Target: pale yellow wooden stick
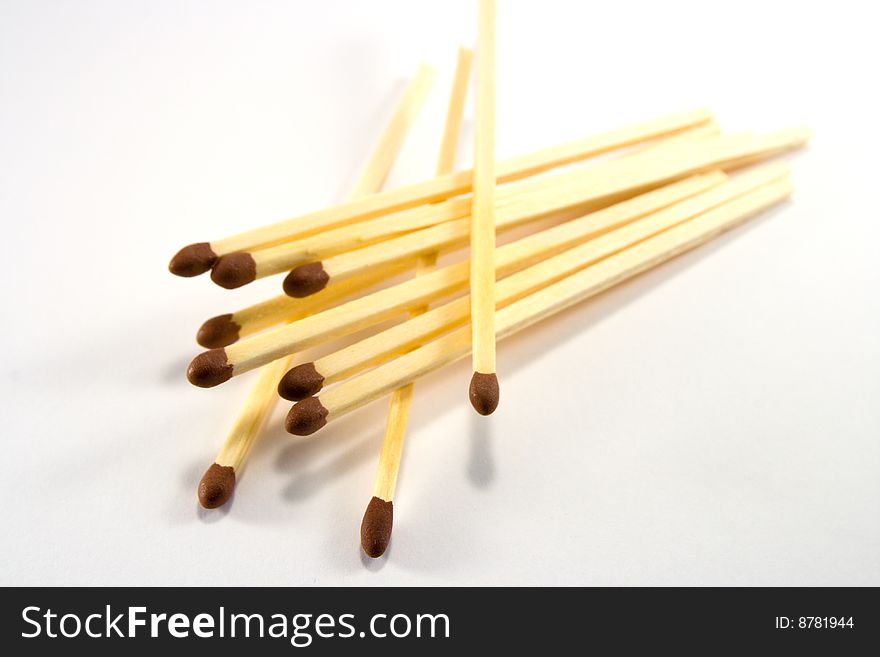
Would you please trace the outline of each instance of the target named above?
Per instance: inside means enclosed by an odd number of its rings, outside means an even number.
[[[197,356],[190,364],[187,375],[190,382],[201,387],[212,387],[220,384],[232,377],[308,347],[376,324],[464,288],[468,278],[468,262],[461,262],[355,299],[293,323],[239,341],[223,349],[212,349]],[[707,185],[702,176],[664,187],[594,213],[575,225],[579,233],[563,239],[588,239],[596,231],[596,226],[622,225],[696,193]],[[500,247],[496,254],[497,277],[502,277],[532,264],[554,250],[565,246],[555,241],[556,232],[542,231]]]
[[[498,196],[506,195],[505,202],[497,205],[495,216],[496,231],[505,231],[561,211],[602,207],[677,179],[710,169],[739,167],[746,161],[753,162],[803,145],[810,134],[804,129],[790,129],[764,135],[734,135],[677,141],[669,145],[658,145],[641,153],[520,182],[515,185],[516,194],[507,195],[514,187],[498,189]],[[423,252],[457,248],[466,244],[470,233],[470,221],[466,218],[446,222],[294,269],[284,280],[284,290],[292,296],[302,297],[320,290],[325,285],[398,259],[411,259]]]
[[[562,310],[697,246],[738,225],[763,210],[784,200],[792,191],[790,180],[784,180],[761,188],[658,235],[622,251],[514,303],[499,311],[496,318],[497,339],[502,339]],[[333,387],[318,397],[310,397],[294,405],[288,414],[285,425],[288,431],[297,435],[308,435],[345,414],[385,395],[396,388],[468,355],[470,351],[470,327],[463,327],[383,365]]]
[[[381,189],[411,127],[419,113],[434,83],[436,72],[434,68],[427,64],[422,64],[412,78],[371,155],[371,163],[375,160],[376,166],[366,166],[355,184],[351,194],[352,198],[359,198],[376,192]]]
[[[718,123],[713,120],[703,124],[690,128],[674,135],[662,138],[622,156],[625,157],[632,157],[638,155],[658,151],[656,150],[675,146],[682,143],[712,137],[718,137],[721,133],[721,129]]]
[[[361,546],[365,553],[372,558],[377,558],[384,553],[390,540],[393,523],[393,501],[403,449],[409,411],[413,393],[413,383],[397,389],[392,393],[372,496],[364,515],[361,527]],[[438,176],[451,172],[454,168],[461,123],[470,75],[472,51],[460,47],[436,170]],[[434,269],[437,257],[436,253],[420,255],[416,276],[420,276]],[[418,317],[427,310],[426,306],[410,311],[410,318]]]
[[[213,463],[204,474],[198,486],[198,501],[205,508],[212,509],[223,505],[232,495],[238,473],[273,408],[277,398],[276,388],[279,379],[292,363],[292,354],[269,364],[262,368],[231,430]],[[356,189],[359,195],[376,191],[385,179],[399,152],[406,134],[423,100],[420,96],[425,93],[426,75],[424,66],[417,75],[421,77],[414,93],[412,84],[399,102],[386,127],[383,136],[367,163]],[[372,183],[376,188],[367,188]]]
[[[327,208],[252,230],[221,240],[192,244],[180,250],[169,264],[170,272],[180,276],[195,276],[209,271],[219,257],[236,252],[260,249],[317,233],[327,229],[349,224],[405,209],[439,201],[468,192],[472,185],[472,170],[465,170]],[[711,120],[711,113],[702,109],[659,118],[515,157],[498,164],[498,182],[510,182],[606,152],[678,132]]]
[[[613,253],[695,217],[733,199],[785,177],[789,168],[783,163],[774,163],[749,172],[725,183],[723,174],[705,176],[697,181],[711,186],[692,196],[621,227],[619,222],[610,212],[602,212],[550,229],[540,237],[549,252],[560,251],[557,255],[543,259],[527,268],[500,279],[496,289],[496,309],[500,309],[524,296]],[[452,301],[436,307],[425,314],[377,333],[312,361],[298,365],[284,376],[279,385],[279,392],[286,400],[297,401],[316,394],[325,387],[402,354],[468,321],[469,315],[469,298],[460,297]]]
[[[437,160],[436,173],[438,177],[451,173],[455,169],[455,165],[465,103],[473,59],[473,51],[461,46],[458,51],[456,67],[453,80],[453,85],[447,110],[443,134],[440,145],[440,153]]]
[[[476,122],[473,202],[470,225],[470,285],[473,373],[469,387],[469,399],[475,410],[482,415],[492,414],[498,405],[500,392],[496,373],[495,350],[495,239],[496,235],[495,212],[495,23],[496,6],[495,0],[479,0],[479,14],[476,107]]]

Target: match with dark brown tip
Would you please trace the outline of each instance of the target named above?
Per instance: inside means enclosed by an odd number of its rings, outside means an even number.
[[[180,250],[171,260],[169,264],[169,271],[177,276],[188,277],[193,277],[204,273],[211,269],[218,257],[211,248],[209,243],[203,242],[189,245]]]
[[[492,414],[496,409],[498,405],[500,397],[500,391],[496,374],[494,373],[489,374],[477,372],[474,372],[469,387],[469,396],[471,404],[477,412],[484,416]]]
[[[200,354],[193,359],[188,367],[187,378],[194,385],[204,388],[214,387],[230,379],[232,375],[233,367],[228,361],[225,349],[211,349]]]
[[[203,323],[198,332],[196,338],[198,344],[209,349],[222,348],[234,343],[239,339],[240,325],[235,322],[232,314],[224,314],[207,320]]]
[[[321,261],[302,265],[291,270],[284,280],[283,285],[284,292],[289,296],[297,298],[301,298],[309,296],[318,292],[326,286],[329,280],[329,276],[322,265]]]
[[[285,422],[285,428],[289,433],[300,436],[309,436],[327,424],[326,419],[328,412],[317,397],[309,397],[293,405],[287,415]]]
[[[386,501],[374,496],[370,501],[364,515],[361,527],[361,547],[370,558],[378,558],[385,552],[389,544],[392,532],[393,522],[393,501]]]
[[[248,284],[256,280],[256,264],[252,255],[246,252],[238,252],[222,256],[216,261],[211,272],[211,279],[218,285],[227,289],[234,289]]]
[[[235,473],[232,466],[223,466],[213,463],[204,474],[198,486],[198,499],[201,506],[207,509],[215,509],[226,503],[233,493],[235,485]]]
[[[290,401],[300,401],[317,394],[323,388],[324,377],[317,371],[313,362],[309,362],[297,366],[291,369],[283,376],[278,385],[278,392],[281,397]]]

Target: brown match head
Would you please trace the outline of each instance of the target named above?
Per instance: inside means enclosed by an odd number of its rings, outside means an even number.
[[[235,484],[235,473],[232,466],[223,466],[213,463],[204,474],[198,486],[198,499],[201,506],[207,509],[215,509],[226,503],[232,495]]]
[[[393,523],[393,501],[386,501],[374,496],[370,501],[364,515],[361,527],[361,547],[370,558],[379,558],[386,550],[391,538]]]
[[[196,338],[198,344],[209,349],[225,347],[236,342],[239,338],[240,325],[235,322],[232,314],[224,314],[207,320],[203,323],[198,332]]]
[[[206,388],[214,387],[230,379],[232,375],[233,366],[228,361],[225,349],[211,349],[200,354],[191,361],[187,371],[187,379],[195,386]]]
[[[256,280],[256,264],[252,255],[246,252],[237,252],[222,256],[216,261],[211,272],[211,279],[218,285],[227,289],[234,289],[250,283]]]
[[[293,405],[287,415],[285,422],[285,428],[289,433],[300,436],[309,436],[327,424],[326,419],[328,411],[321,403],[318,397],[309,397]]]
[[[289,296],[297,298],[301,298],[309,296],[318,292],[326,286],[329,280],[329,275],[324,269],[323,265],[320,261],[299,266],[290,271],[284,280],[283,285],[284,292]]]
[[[477,372],[474,372],[469,387],[469,398],[472,405],[477,412],[484,416],[492,414],[496,409],[498,405],[500,397],[500,391],[496,374],[494,373],[489,374]]]
[[[297,366],[291,369],[283,376],[278,385],[278,392],[281,397],[290,401],[300,401],[317,394],[323,388],[324,377],[317,371],[313,362],[309,362]]]
[[[169,271],[177,276],[188,277],[193,277],[204,273],[211,269],[218,257],[211,248],[209,243],[203,242],[189,245],[180,250],[171,260],[169,264]]]

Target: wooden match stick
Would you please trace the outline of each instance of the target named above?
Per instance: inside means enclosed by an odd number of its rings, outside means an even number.
[[[607,210],[549,230],[544,239],[547,246],[553,243],[566,247],[560,253],[500,280],[497,285],[496,308],[500,309],[527,295],[622,249],[697,216],[731,200],[785,177],[789,169],[783,162],[762,167],[725,183],[723,174],[702,177],[703,183],[716,185],[614,230],[616,222]],[[469,301],[466,296],[437,307],[419,317],[397,325],[290,370],[279,382],[279,395],[291,401],[298,401],[317,394],[324,387],[404,353],[433,339],[441,334],[467,322],[469,315]],[[579,222],[599,236],[579,244],[574,236],[579,233],[581,238],[584,232],[577,227]],[[597,216],[605,215],[605,221],[594,221]]]
[[[292,364],[293,355],[276,360],[262,368],[231,430],[213,463],[204,474],[198,486],[197,495],[199,502],[204,508],[211,509],[224,505],[233,493],[237,475],[276,402],[277,381]],[[422,66],[387,123],[379,143],[372,153],[355,187],[355,194],[361,195],[376,191],[384,181],[398,154],[409,126],[422,105],[423,96],[427,91],[434,72]],[[328,303],[353,291],[351,286],[334,286],[326,290],[319,303]],[[230,332],[221,328],[213,337],[217,338]],[[238,324],[234,319],[226,326]],[[248,323],[239,316],[239,320]]]
[[[790,181],[784,180],[761,188],[605,259],[510,305],[498,312],[496,318],[497,339],[502,339],[562,310],[700,245],[740,224],[765,209],[784,200],[792,191]],[[297,435],[308,435],[343,415],[387,394],[392,390],[468,355],[471,341],[470,327],[463,327],[380,366],[331,388],[319,397],[310,397],[294,405],[288,414],[285,425],[288,430]]]
[[[249,252],[239,252],[220,257],[212,268],[211,277],[214,282],[227,289],[235,289],[267,276],[289,271],[293,268],[395,237],[438,224],[467,217],[470,211],[470,198],[455,198],[442,202],[403,210],[376,218],[337,228],[268,248]]]
[[[236,252],[265,248],[330,229],[413,207],[444,200],[468,192],[472,185],[472,170],[464,170],[433,179],[361,198],[239,234],[225,239],[192,244],[180,250],[170,262],[169,269],[173,274],[188,277],[200,275],[211,269],[219,257]],[[620,148],[675,134],[711,120],[712,116],[707,110],[702,109],[663,117],[518,156],[498,164],[498,182],[510,182]]]
[[[567,209],[594,209],[697,172],[720,168],[733,168],[801,146],[808,138],[809,132],[803,129],[789,129],[761,136],[751,135],[725,136],[683,141],[666,147],[658,146],[642,153],[518,183],[516,199],[495,209],[495,230],[504,231]],[[295,297],[303,297],[321,290],[327,284],[395,260],[411,259],[423,252],[450,249],[464,245],[470,236],[470,223],[467,218],[436,225],[294,269],[284,280],[284,292]]]
[[[459,197],[436,203],[407,209],[286,242],[273,247],[246,252],[239,252],[220,257],[212,269],[211,278],[217,284],[228,289],[238,288],[260,278],[289,271],[293,268],[376,243],[420,229],[446,222],[471,217],[472,197]],[[652,142],[644,148],[646,153],[669,143],[675,144],[719,133],[719,129],[714,120],[674,134],[659,143]],[[495,203],[502,207],[515,205],[534,192],[533,187],[514,184],[496,190]],[[316,268],[312,266],[297,272],[284,284],[291,289],[291,296],[303,296],[306,291],[298,283],[303,271],[312,272]],[[557,179],[553,177],[544,180],[541,184],[552,185]],[[311,287],[321,283],[311,278]]]
[[[220,507],[230,499],[235,488],[236,476],[240,473],[244,462],[274,406],[277,398],[274,393],[278,378],[290,364],[292,357],[286,357],[270,363],[261,369],[228,435],[214,461],[202,476],[197,489],[197,496],[202,508],[211,509]]]
[[[465,288],[468,278],[468,262],[462,262],[369,294],[282,327],[242,340],[223,349],[212,349],[197,356],[190,364],[187,375],[192,384],[202,387],[213,387],[236,375],[307,347],[375,324]],[[594,214],[592,221],[599,227],[613,221],[623,224],[660,209],[717,183],[717,177],[708,176],[680,182],[630,200]],[[541,232],[503,246],[496,251],[497,276],[501,277],[532,264],[560,245],[552,240],[545,240],[546,232]],[[588,239],[594,232],[590,225],[577,224],[583,232],[582,239]]]
[[[476,122],[473,203],[470,224],[470,285],[473,373],[469,387],[469,398],[474,409],[481,415],[488,415],[494,412],[499,402],[500,392],[496,372],[494,315],[495,317],[495,169],[495,0],[479,0],[478,58],[476,100]]]
[[[413,393],[413,383],[393,391],[388,412],[385,431],[374,484],[373,493],[362,520],[360,534],[362,550],[372,558],[377,558],[384,554],[390,540],[393,524],[393,502],[406,432],[407,421]],[[450,173],[454,167],[473,54],[469,49],[459,48],[457,61],[436,170],[438,176]],[[419,257],[416,276],[421,276],[435,268],[437,253],[430,253]],[[420,316],[428,309],[424,307],[410,310],[410,318]]]

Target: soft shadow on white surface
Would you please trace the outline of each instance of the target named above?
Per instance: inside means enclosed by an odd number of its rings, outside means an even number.
[[[206,509],[197,503],[196,504],[196,514],[199,520],[200,521],[205,524],[212,524],[221,521],[231,511],[234,504],[234,494],[233,497],[224,505],[216,509]]]
[[[470,447],[467,471],[469,479],[476,488],[485,488],[491,485],[495,477],[495,468],[493,454],[493,425],[491,417],[484,417],[474,412],[471,421],[471,429],[469,433],[469,441]]]

